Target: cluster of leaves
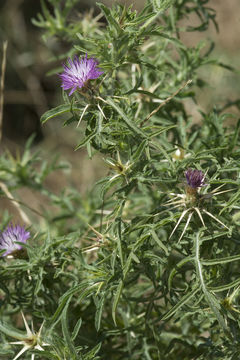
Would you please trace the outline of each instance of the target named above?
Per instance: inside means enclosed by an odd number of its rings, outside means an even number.
[[[238,290],[240,285],[239,268],[240,255],[239,248],[239,138],[240,121],[233,129],[228,123],[229,116],[214,109],[209,114],[201,113],[201,119],[195,123],[186,110],[186,103],[197,101],[194,89],[205,86],[197,71],[201,65],[221,66],[217,60],[209,60],[209,49],[202,43],[188,49],[181,41],[179,21],[192,12],[198,15],[202,25],[184,30],[203,31],[214,18],[214,11],[207,7],[208,0],[149,0],[140,14],[119,4],[110,9],[102,4],[98,5],[107,24],[103,26],[89,16],[89,22],[96,25],[88,34],[84,33],[81,22],[70,25],[66,14],[74,7],[75,1],[67,1],[62,9],[60,2],[51,0],[49,4],[56,5],[54,15],[42,1],[43,13],[35,23],[70,43],[71,49],[65,56],[89,53],[98,59],[105,75],[92,83],[85,94],[76,92],[70,97],[63,92],[63,104],[42,115],[42,123],[64,114],[70,114],[63,125],[78,125],[82,137],[76,148],[86,147],[91,158],[96,152],[103,154],[109,167],[109,175],[99,181],[92,192],[83,197],[70,189],[59,196],[47,193],[52,203],[60,209],[58,216],[44,215],[48,230],[41,229],[33,242],[27,245],[28,259],[1,260],[1,312],[5,322],[1,324],[3,346],[0,353],[10,355],[13,349],[7,343],[11,332],[9,316],[22,310],[41,322],[45,319],[42,338],[50,345],[42,351],[32,350],[40,359],[164,359],[237,359],[239,351]],[[46,194],[42,182],[49,171],[55,169],[55,162],[36,170],[34,159],[26,156],[30,146],[16,166],[8,167],[6,158],[1,159],[1,177],[8,187],[23,185],[36,188]],[[207,174],[207,185],[201,189],[204,200],[197,211],[203,211],[204,226],[195,212],[187,226],[184,217],[173,234],[173,228],[187,206],[183,201],[168,203],[176,194],[184,197],[184,170],[195,167]],[[217,197],[215,190],[223,186]]]

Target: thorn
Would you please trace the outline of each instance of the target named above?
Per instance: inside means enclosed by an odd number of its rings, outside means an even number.
[[[185,215],[190,209],[185,209],[187,210],[184,210],[179,219],[177,223],[169,237],[169,240],[171,238],[177,228],[181,221],[184,217]]]
[[[218,219],[213,215],[209,212],[204,209],[202,210],[208,215],[214,219],[216,220],[214,221],[216,221],[229,230],[230,230],[227,226]]]
[[[33,333],[30,329],[24,316],[23,312],[21,310],[21,313],[25,326],[27,333],[27,334],[29,337],[33,335]]]
[[[103,235],[92,227],[89,223],[88,225],[90,228],[98,237],[103,238]]]
[[[229,189],[227,190],[221,191],[213,194],[213,196],[214,196],[224,193],[228,192],[233,190],[234,189]]]
[[[213,194],[214,193],[225,185],[226,184],[221,184],[221,185],[214,189],[211,193]]]
[[[186,223],[182,233],[178,241],[178,244],[180,242],[188,226],[190,221],[193,214],[193,213],[192,211],[189,215]]]
[[[99,104],[97,105],[103,117],[107,120],[107,119],[102,109]]]
[[[28,347],[26,346],[24,346],[14,358],[13,360],[17,360],[24,352],[28,350]]]
[[[84,108],[80,118],[76,127],[77,128],[78,128],[84,115],[86,111],[89,106],[89,104],[87,104]]]
[[[204,221],[200,212],[199,208],[196,207],[192,208],[196,211],[204,227],[206,227]]]

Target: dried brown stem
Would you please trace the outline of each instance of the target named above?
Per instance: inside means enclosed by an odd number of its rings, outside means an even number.
[[[37,215],[45,219],[45,215],[41,213],[37,210],[29,206],[23,202],[19,200],[11,198],[10,198],[7,196],[1,196],[2,199],[6,199],[10,201],[18,203],[20,205],[25,207],[36,214]],[[1,188],[1,184],[0,186]]]
[[[4,89],[5,77],[6,65],[6,61],[7,47],[8,43],[6,40],[3,44],[3,52],[2,61],[1,72],[0,91],[0,142],[2,138],[2,128],[3,114],[4,96]]]
[[[5,194],[6,194],[9,199],[9,200],[13,201],[13,205],[15,206],[19,213],[24,223],[29,226],[31,225],[31,221],[30,220],[26,214],[21,208],[19,204],[14,198],[12,194],[10,192],[7,187],[4,183],[0,182],[0,187]]]
[[[189,80],[181,86],[175,93],[170,96],[165,100],[154,110],[140,123],[140,127],[142,127],[145,123],[146,122],[156,113],[172,99],[182,90],[193,81],[191,80]]]

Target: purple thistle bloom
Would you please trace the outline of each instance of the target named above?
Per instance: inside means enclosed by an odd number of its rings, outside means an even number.
[[[96,79],[104,73],[100,69],[96,68],[98,61],[92,58],[88,59],[86,53],[86,56],[79,59],[76,55],[73,61],[68,57],[68,65],[63,64],[64,69],[63,73],[59,75],[62,80],[62,84],[61,86],[65,90],[71,89],[69,96],[78,88],[82,88],[86,84],[88,80]]]
[[[194,189],[207,185],[204,182],[205,176],[202,171],[195,169],[196,170],[189,169],[185,172],[185,176],[187,181],[188,186],[189,186]]]
[[[7,229],[3,231],[0,235],[0,250],[6,250],[4,254],[3,252],[3,257],[17,250],[21,250],[23,247],[15,242],[19,242],[26,243],[26,241],[30,236],[30,232],[26,231],[24,227],[22,227],[19,225],[13,226],[11,223],[7,228]]]

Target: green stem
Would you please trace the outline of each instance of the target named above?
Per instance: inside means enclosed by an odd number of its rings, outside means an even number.
[[[200,238],[200,233],[198,232],[196,237],[195,246],[195,255],[196,271],[200,280],[200,283],[206,300],[210,308],[214,314],[220,325],[228,337],[232,337],[230,335],[223,316],[222,315],[219,310],[220,310],[220,305],[218,301],[215,297],[207,288],[204,281],[202,269],[202,265],[200,261],[200,243],[201,245]]]
[[[200,260],[200,255],[199,257],[200,252],[200,248],[199,233],[198,233],[196,237],[195,248],[195,255],[196,269],[199,276],[199,277],[203,292],[205,293],[207,290],[205,285],[203,276],[201,263]]]

